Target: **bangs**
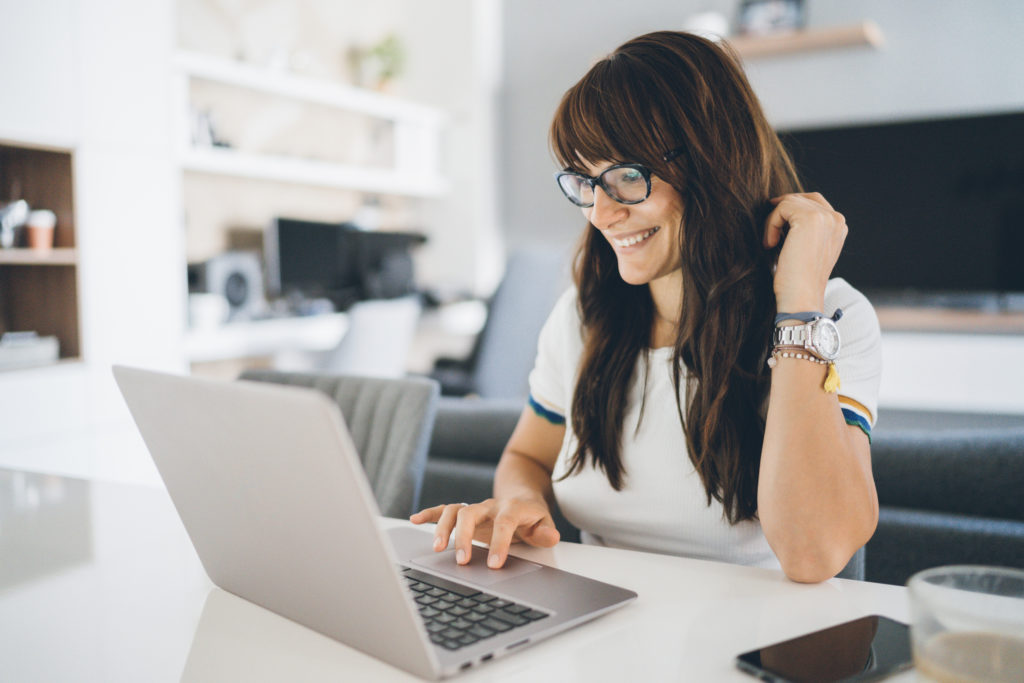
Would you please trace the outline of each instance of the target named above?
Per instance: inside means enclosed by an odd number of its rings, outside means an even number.
[[[665,142],[666,136],[662,113],[649,105],[642,110],[636,103],[657,101],[650,82],[650,75],[635,66],[642,66],[627,56],[619,54],[610,56],[598,63],[575,85],[566,92],[554,116],[550,134],[551,150],[559,166],[584,174],[588,163],[603,161],[614,163],[643,163],[656,170],[663,166],[662,157],[671,146]]]

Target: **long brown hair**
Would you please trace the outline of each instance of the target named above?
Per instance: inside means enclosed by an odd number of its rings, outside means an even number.
[[[756,517],[757,484],[769,382],[766,366],[775,307],[771,273],[778,253],[762,248],[764,223],[771,208],[769,198],[800,189],[793,165],[767,120],[733,52],[693,34],[664,31],[636,37],[599,62],[564,95],[551,127],[550,143],[557,160],[567,168],[583,172],[587,162],[641,162],[681,194],[684,215],[679,244],[683,290],[672,364],[677,406],[690,457],[704,484],[708,502],[721,501],[730,524]],[[654,310],[648,285],[633,286],[620,279],[614,250],[590,224],[577,251],[574,273],[584,331],[584,349],[571,408],[571,425],[578,442],[567,476],[581,471],[588,462],[604,471],[612,487],[620,491],[626,474],[620,458],[624,416],[639,357],[650,349]],[[685,408],[679,403],[685,365]]]

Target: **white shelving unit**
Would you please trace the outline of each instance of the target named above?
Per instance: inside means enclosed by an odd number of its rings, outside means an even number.
[[[179,129],[180,163],[184,170],[198,172],[379,193],[428,197],[441,195],[448,188],[440,173],[440,136],[445,117],[439,110],[391,96],[335,82],[312,78],[194,53],[182,52],[176,55],[179,97],[182,107]],[[289,157],[256,154],[228,148],[194,146],[192,141],[189,108],[189,85],[195,79],[364,115],[394,124],[394,165],[384,168]]]

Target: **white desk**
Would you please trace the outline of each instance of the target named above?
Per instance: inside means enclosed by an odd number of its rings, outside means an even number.
[[[161,489],[76,480],[0,469],[0,681],[96,682],[225,681],[412,681],[409,675],[213,587],[205,575],[168,498]],[[866,614],[880,613],[905,622],[908,616],[905,588],[835,579],[819,585],[797,585],[775,571],[563,543],[549,551],[516,546],[517,554],[636,590],[640,597],[633,604],[545,642],[468,672],[458,681],[755,681],[734,668],[733,657],[740,652]],[[915,680],[910,672],[899,680]]]
[[[334,313],[313,316],[278,318],[253,321],[233,322],[213,327],[193,329],[187,333],[185,341],[185,356],[192,362],[207,362],[231,359],[274,355],[282,352],[305,351],[328,351],[338,346],[348,329],[348,316],[344,313]]]

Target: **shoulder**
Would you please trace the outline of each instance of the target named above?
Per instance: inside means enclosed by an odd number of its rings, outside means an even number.
[[[569,286],[558,298],[548,318],[547,327],[557,327],[561,331],[579,334],[581,321],[579,306],[578,293],[575,286]]]
[[[880,337],[880,331],[877,316],[873,306],[864,294],[855,288],[842,278],[833,278],[828,282],[825,293],[825,315],[831,316],[835,309],[842,309],[843,315],[837,324],[840,330],[855,332],[857,336]]]

